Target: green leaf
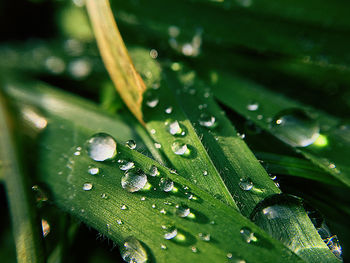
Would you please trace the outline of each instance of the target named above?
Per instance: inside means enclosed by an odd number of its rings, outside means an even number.
[[[51,194],[51,200],[63,210],[74,215],[87,224],[95,228],[121,246],[128,236],[135,236],[146,250],[150,260],[177,262],[181,259],[185,261],[195,261],[199,260],[215,262],[219,260],[225,261],[228,257],[241,258],[249,262],[304,262],[256,226],[234,209],[215,199],[210,195],[185,179],[136,151],[128,148],[121,144],[117,144],[117,158],[133,161],[136,166],[148,174],[148,184],[152,186],[131,194],[121,187],[121,179],[124,175],[115,159],[107,162],[95,162],[87,155],[85,143],[95,132],[109,131],[111,126],[118,127],[120,124],[118,120],[102,121],[111,117],[99,110],[85,107],[84,113],[90,112],[89,122],[79,120],[83,115],[76,114],[75,98],[64,97],[64,102],[58,97],[53,104],[53,99],[48,99],[53,93],[50,89],[46,98],[44,88],[39,88],[43,96],[40,100],[35,101],[28,90],[35,90],[36,85],[30,86],[29,82],[23,87],[18,83],[6,89],[7,93],[20,102],[35,102],[45,114],[47,121],[47,127],[41,131],[38,141],[38,174],[41,182],[47,185]],[[174,181],[174,189],[169,192],[160,191],[158,185],[162,177]],[[176,237],[170,240],[164,239],[164,226],[175,226],[178,232]],[[248,236],[253,239],[250,244],[245,241],[247,236],[241,236],[240,232],[243,227],[250,228],[257,240],[249,234]],[[189,207],[191,214],[186,217],[177,216],[177,205]],[[153,164],[157,166],[160,175],[155,177],[149,176],[149,170]],[[125,132],[113,131],[118,141],[124,140]],[[87,172],[90,167],[99,168],[99,173],[93,176]],[[56,110],[61,103],[65,103],[65,111]],[[92,124],[99,121],[98,129]],[[168,249],[161,249],[162,243]],[[90,186],[85,189],[84,184]]]
[[[329,173],[346,185],[350,186],[350,169],[347,158],[350,154],[349,127],[344,121],[285,97],[265,89],[258,85],[249,81],[220,72],[219,77],[214,89],[215,96],[226,105],[252,121],[257,125],[277,137],[320,167],[325,171]],[[258,109],[253,111],[248,109],[248,105],[253,102],[259,105]],[[228,90],[232,96],[225,96]]]

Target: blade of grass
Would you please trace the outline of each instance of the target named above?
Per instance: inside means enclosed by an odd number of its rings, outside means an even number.
[[[328,173],[332,175],[346,185],[350,186],[350,169],[347,158],[350,154],[349,135],[349,127],[339,119],[301,104],[297,102],[265,89],[257,84],[251,82],[244,79],[232,76],[224,73],[220,73],[214,89],[215,96],[223,103],[255,123],[255,124],[269,132],[291,146],[295,150],[301,153],[308,159]],[[306,118],[320,127],[320,135],[313,144],[304,147],[296,147],[290,140],[286,140],[286,134],[277,129],[271,128],[279,114],[285,110],[297,109],[311,116]],[[259,105],[259,109],[255,111],[248,110],[247,107],[253,101]],[[297,129],[291,136],[300,136]],[[230,92],[231,96],[226,96],[227,92]]]
[[[95,228],[121,246],[126,238],[131,235],[136,237],[146,249],[149,258],[159,261],[176,262],[181,258],[186,261],[194,261],[201,260],[214,262],[221,259],[225,260],[228,256],[243,258],[250,262],[303,262],[298,258],[233,209],[216,200],[207,193],[180,177],[171,173],[168,169],[141,154],[122,145],[117,146],[118,158],[134,161],[136,166],[142,169],[147,173],[152,165],[156,165],[162,177],[171,179],[174,183],[177,191],[163,192],[157,187],[160,177],[147,176],[152,188],[135,193],[130,193],[123,189],[120,183],[123,171],[119,170],[115,162],[95,162],[88,157],[84,145],[86,140],[95,132],[101,131],[90,125],[77,121],[73,115],[69,120],[62,112],[47,112],[48,125],[39,138],[38,172],[40,180],[49,187],[52,199],[60,208],[72,214],[90,226]],[[248,244],[240,235],[241,227],[249,227],[259,240],[253,244]],[[164,231],[162,225],[176,227],[178,231],[177,238],[170,240],[164,239]],[[176,212],[176,205],[182,205],[190,208],[193,215],[186,218],[179,217]],[[97,167],[101,170],[100,175],[90,175],[87,171],[90,166]],[[210,241],[201,240],[199,233],[210,234]],[[93,188],[89,191],[83,191],[83,185],[90,182]],[[79,155],[75,155],[77,147],[83,147]],[[161,249],[161,244],[166,246],[167,250]],[[191,200],[189,196],[188,191],[191,191]]]
[[[141,113],[142,95],[146,88],[142,80],[136,71],[132,63],[120,34],[109,6],[109,2],[106,0],[97,1],[89,0],[86,3],[96,38],[97,38],[100,51],[106,67],[115,85],[124,101],[136,118],[143,124],[142,111]],[[113,59],[117,57],[119,59]]]
[[[35,207],[33,198],[30,195],[30,185],[25,176],[22,167],[14,140],[13,134],[10,128],[12,124],[9,118],[8,111],[5,105],[5,101],[1,94],[0,99],[0,125],[1,129],[0,142],[0,159],[2,163],[2,167],[1,171],[4,175],[4,180],[11,214],[13,234],[15,241],[17,257],[17,261],[25,263],[30,262],[44,262],[44,252],[42,244],[40,227],[39,222],[36,222],[35,215]]]
[[[263,152],[254,153],[258,159],[262,161],[263,165],[268,172],[274,174],[290,175],[300,177],[317,181],[337,186],[342,186],[343,184],[338,180],[328,174],[318,167],[314,165],[309,161],[298,158],[276,154],[267,153]]]

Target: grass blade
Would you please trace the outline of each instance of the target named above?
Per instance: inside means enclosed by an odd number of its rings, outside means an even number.
[[[29,183],[24,175],[15,146],[13,134],[10,130],[10,122],[4,99],[1,94],[0,99],[0,125],[1,129],[0,142],[0,159],[2,164],[1,168],[1,172],[4,176],[4,180],[8,198],[12,221],[12,225],[16,248],[17,257],[17,261],[25,263],[30,262],[44,262],[43,248],[42,245],[40,226],[39,222],[36,222],[34,213],[35,209],[35,203],[29,191],[30,187]]]
[[[225,104],[252,121],[260,127],[266,130],[292,147],[325,171],[329,173],[346,185],[350,186],[350,168],[348,164],[347,156],[349,156],[349,127],[339,119],[301,104],[297,102],[267,90],[258,85],[240,78],[231,76],[227,74],[220,74],[218,81],[215,85],[214,92],[216,97]],[[278,128],[271,128],[274,124],[280,118],[279,114],[286,114],[289,116],[294,113],[284,112],[296,109],[298,115],[303,115],[297,118],[295,125],[288,131],[282,131]],[[255,111],[248,110],[247,107],[253,101],[259,105],[259,109]],[[310,128],[309,124],[313,125],[315,131],[310,133]],[[232,96],[225,96],[228,89],[231,92]],[[300,148],[300,140],[303,145]]]

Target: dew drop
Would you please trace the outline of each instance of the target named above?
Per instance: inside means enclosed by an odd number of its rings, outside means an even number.
[[[87,153],[92,160],[97,161],[102,161],[109,160],[113,158],[114,158],[117,153],[117,146],[116,142],[110,135],[103,133],[99,133],[94,135],[87,141],[86,145]]]
[[[161,147],[161,144],[159,143],[154,143],[154,146],[158,149],[162,148]]]
[[[165,192],[168,192],[172,190],[174,186],[174,184],[172,180],[165,178],[161,178],[159,184],[160,189]]]
[[[191,249],[193,253],[197,253],[198,251],[198,249],[196,247],[192,246]]]
[[[161,244],[160,246],[162,250],[166,250],[167,248],[168,247],[164,244]]]
[[[159,99],[158,97],[154,97],[152,98],[148,98],[146,101],[147,106],[151,108],[155,108],[158,104],[159,103]]]
[[[125,241],[123,246],[120,248],[120,252],[122,257],[124,261],[131,263],[144,263],[148,261],[148,256],[146,251],[142,245],[136,238],[132,237],[128,237]]]
[[[124,224],[123,223],[121,219],[117,219],[116,221],[118,225]]]
[[[131,149],[132,149],[132,150],[136,148],[136,146],[137,146],[135,141],[133,140],[129,140],[126,142],[126,146]]]
[[[296,109],[290,109],[292,110],[283,111],[277,115],[274,119],[273,123],[272,128],[276,133],[279,138],[286,143],[292,146],[299,147],[305,147],[312,144],[316,141],[320,134],[319,135],[320,128],[318,123],[310,117],[303,111]]]
[[[121,210],[127,210],[128,209],[126,205],[124,203],[121,207]]]
[[[208,174],[208,173],[205,169],[203,172],[204,177],[205,176],[209,175]]]
[[[145,198],[144,196],[140,198],[141,201],[145,201],[146,200],[146,196]]]
[[[134,163],[132,162],[126,162],[126,163],[119,166],[120,170],[127,171],[135,167]]]
[[[183,131],[178,121],[177,120],[173,121],[171,120],[167,120],[165,123],[166,126],[168,131],[171,135],[181,135],[181,134]]]
[[[170,106],[165,109],[165,113],[170,114],[172,113],[173,109],[174,108]]]
[[[206,234],[200,233],[198,235],[201,240],[208,242],[210,241],[210,236],[211,238],[210,234]]]
[[[85,183],[83,186],[83,190],[86,191],[88,191],[92,189],[93,187],[94,186],[90,183]]]
[[[177,206],[176,214],[180,217],[184,217],[183,218],[188,216],[190,213],[190,208],[182,206]]]
[[[75,154],[73,155],[77,156],[81,155],[81,152],[79,151],[77,151],[73,153]]]
[[[130,192],[136,192],[143,188],[146,185],[147,181],[147,176],[143,173],[138,173],[130,171],[129,171],[122,177],[121,182],[121,184],[123,188]]]
[[[99,168],[93,167],[94,168],[89,168],[88,171],[89,174],[92,175],[97,175],[99,172]]]
[[[155,129],[151,129],[150,132],[151,134],[155,134],[156,132],[156,130]]]
[[[41,221],[42,229],[42,233],[44,238],[45,237],[50,233],[51,229],[50,225],[47,220],[43,219]]]
[[[47,201],[48,200],[48,196],[47,195],[38,185],[34,185],[33,187],[32,185],[32,189],[35,194],[35,198],[36,202],[40,203],[43,202]]]
[[[253,182],[248,178],[241,178],[239,184],[240,188],[245,191],[250,191],[253,187]]]
[[[241,236],[246,243],[256,242],[257,240],[257,239],[254,234],[249,228],[245,227],[240,230],[240,232]]]
[[[177,140],[172,143],[171,148],[172,150],[176,155],[187,156],[190,154],[190,150],[188,148],[187,144],[183,143],[180,141]]]
[[[334,235],[330,237],[324,240],[324,241],[331,251],[338,259],[342,260],[342,248],[338,239],[336,235]]]
[[[160,174],[157,167],[158,166],[152,165],[150,169],[150,170],[149,174],[154,177],[159,175]]]
[[[108,197],[106,193],[102,193],[101,196],[102,199],[108,199]]]
[[[260,105],[256,102],[252,102],[247,105],[247,109],[250,111],[254,111],[258,110],[259,106]]]
[[[168,240],[172,239],[176,237],[178,233],[177,229],[175,227],[171,227],[173,228],[168,229],[166,233],[164,234],[164,238]]]
[[[167,213],[165,209],[161,209],[160,212],[162,214],[166,214]]]
[[[156,208],[156,205],[154,204],[153,203],[151,207],[154,209]]]
[[[202,113],[199,118],[199,124],[204,127],[210,128],[214,128],[215,127],[217,123],[216,122],[216,118],[213,116],[209,115],[205,113]]]

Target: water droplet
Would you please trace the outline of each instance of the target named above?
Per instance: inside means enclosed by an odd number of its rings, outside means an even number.
[[[124,203],[121,207],[121,210],[127,210],[128,209],[126,205]]]
[[[59,57],[51,56],[52,57],[48,57],[45,62],[45,65],[48,70],[55,74],[59,74],[63,72],[64,71],[66,66],[64,61],[60,58]]]
[[[94,168],[89,168],[88,171],[89,174],[92,175],[97,175],[99,172],[99,168],[92,167]]]
[[[109,160],[115,157],[115,156],[117,152],[117,146],[116,142],[110,135],[103,133],[99,133],[94,135],[87,141],[86,146],[87,152],[90,158],[96,161],[102,161]]]
[[[128,237],[125,241],[123,246],[120,248],[120,252],[122,257],[124,261],[131,263],[144,263],[148,261],[148,256],[146,251],[142,245],[136,238],[132,237]]]
[[[170,114],[172,113],[173,109],[174,108],[170,106],[165,109],[165,113]]]
[[[131,149],[132,149],[132,150],[136,148],[136,146],[137,146],[135,141],[133,140],[129,140],[126,142],[126,146]]]
[[[155,129],[151,129],[150,132],[151,134],[155,134],[156,132],[156,130]]]
[[[209,175],[208,174],[208,173],[205,169],[203,172],[204,177],[205,176]]]
[[[154,59],[156,59],[158,56],[158,51],[155,49],[151,49],[149,55],[150,53],[150,57]]]
[[[86,58],[79,58],[69,63],[68,69],[71,75],[76,78],[79,79],[87,77],[91,72],[92,70],[92,64],[90,60]]]
[[[155,147],[158,149],[162,148],[161,147],[161,144],[159,143],[154,143]]]
[[[167,120],[165,123],[166,126],[168,131],[171,135],[181,135],[181,134],[183,131],[178,121],[176,119],[175,121],[171,120]]]
[[[42,233],[44,238],[45,237],[50,233],[51,229],[50,225],[47,220],[43,219],[41,221],[42,229]]]
[[[176,209],[177,207],[176,214],[180,217],[187,217],[190,213],[190,208],[182,206],[177,206]]]
[[[35,198],[36,202],[40,203],[43,202],[47,201],[48,200],[48,196],[47,195],[38,185],[34,185],[33,187],[32,185],[32,190],[33,190],[35,194]]]
[[[156,207],[155,203],[154,205],[153,203],[151,207],[155,209]]]
[[[199,106],[198,104],[198,109],[201,110],[207,108],[207,104],[200,104]]]
[[[177,236],[178,232],[176,228],[175,227],[171,227],[171,228],[167,230],[168,231],[164,234],[164,238],[168,240],[172,239]]]
[[[330,237],[324,240],[324,241],[331,251],[338,259],[342,260],[342,248],[338,239],[336,235],[334,235]]]
[[[118,225],[124,224],[123,223],[121,219],[117,219],[116,221]]]
[[[166,250],[167,248],[168,247],[164,244],[161,244],[160,246],[162,250]]]
[[[82,153],[79,151],[78,151],[74,152],[75,157],[76,156],[78,156]]]
[[[83,190],[86,191],[88,191],[92,189],[93,187],[94,186],[90,183],[85,183],[83,186]]]
[[[101,196],[102,199],[108,199],[108,197],[106,193],[102,193]]]
[[[210,234],[206,234],[200,233],[198,235],[201,240],[208,242],[210,241]]]
[[[172,180],[165,178],[161,178],[159,184],[160,189],[165,192],[168,192],[172,190],[174,186],[174,184]]]
[[[192,246],[191,249],[193,253],[197,253],[198,251],[198,249],[196,247]]]
[[[162,214],[166,214],[167,213],[165,209],[161,209],[160,212]]]
[[[279,138],[286,143],[292,146],[301,147],[305,147],[312,144],[316,141],[320,134],[319,135],[320,128],[318,123],[310,117],[303,111],[296,109],[291,110],[283,111],[275,118],[273,123],[272,128],[276,133]]]
[[[120,170],[127,171],[135,167],[134,163],[132,162],[126,162],[126,163],[119,166]]]
[[[159,98],[157,97],[151,97],[147,99],[146,102],[147,106],[151,108],[155,108],[158,104],[159,102]]]
[[[134,192],[138,191],[144,187],[146,185],[147,181],[147,176],[143,173],[138,173],[130,171],[129,171],[122,177],[121,182],[121,184],[123,188],[130,192]]]
[[[199,118],[199,124],[204,127],[210,128],[214,128],[215,127],[217,123],[216,122],[216,118],[213,116],[209,115],[205,113],[202,113]]]
[[[252,102],[247,105],[247,109],[250,111],[254,111],[258,110],[259,106],[260,105],[256,102]]]
[[[337,166],[333,163],[331,163],[327,166],[331,169],[335,169],[336,167]]]
[[[183,143],[180,141],[177,140],[173,142],[171,148],[172,150],[176,155],[187,156],[190,154],[190,150],[188,148],[187,144]]]
[[[257,241],[257,239],[254,235],[254,234],[249,228],[245,227],[240,230],[240,233],[244,241],[248,243],[255,242]]]
[[[141,201],[145,201],[146,200],[146,196],[145,198],[144,196],[140,198]]]
[[[150,170],[149,174],[154,177],[159,175],[160,174],[157,167],[158,166],[152,165],[150,169]]]
[[[253,182],[248,178],[241,178],[239,184],[240,188],[245,191],[250,191],[253,187]]]

